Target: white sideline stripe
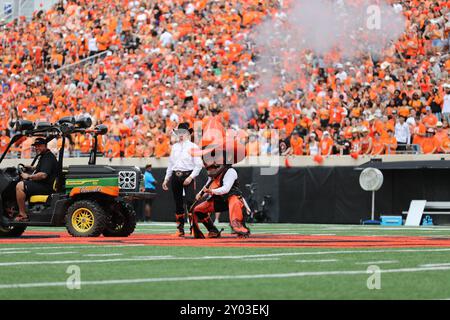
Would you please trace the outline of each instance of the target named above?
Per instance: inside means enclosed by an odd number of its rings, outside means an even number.
[[[302,263],[315,263],[332,262],[336,262],[340,260],[336,259],[324,259],[320,260],[320,259],[318,260],[295,260],[295,262]]]
[[[109,254],[85,254],[82,256],[89,257],[98,257],[115,256],[121,256],[124,254],[120,253],[111,253]]]
[[[18,248],[14,247],[8,248],[0,248],[0,251],[22,250],[33,250],[52,249],[86,249],[95,248],[95,249],[100,248],[104,248],[125,247],[135,247],[146,246],[143,244],[139,244],[117,245],[85,245],[81,244],[78,246],[56,246],[32,247],[34,246]]]
[[[422,264],[418,266],[420,267],[437,267],[446,266],[450,266],[450,263],[435,263],[431,264]]]
[[[133,256],[133,258],[139,260],[139,259],[146,260],[166,260],[164,259],[172,260],[176,260],[177,258],[177,257],[169,255],[167,256]]]
[[[416,250],[410,249],[388,250],[364,250],[342,251],[303,252],[280,253],[268,254],[241,255],[237,256],[211,256],[189,257],[161,256],[134,256],[131,258],[103,259],[95,260],[66,260],[44,261],[30,261],[8,262],[4,262],[0,263],[0,267],[8,266],[29,265],[44,265],[61,264],[84,263],[95,263],[118,262],[140,261],[169,260],[203,260],[226,259],[239,259],[258,258],[275,257],[292,256],[315,255],[342,254],[348,254],[361,253],[370,254],[374,253],[407,252],[413,253],[418,252],[446,252],[450,251],[450,248],[446,249],[422,249]]]
[[[137,226],[176,226],[176,224],[172,222],[141,222],[137,223]]]
[[[104,280],[90,281],[81,281],[80,286],[94,285],[107,285],[130,284],[136,284],[162,282],[204,281],[213,280],[237,280],[283,278],[290,278],[314,276],[350,275],[367,275],[367,270],[344,270],[342,271],[305,272],[290,273],[270,274],[229,275],[198,276],[186,277],[175,277],[153,278],[129,279]],[[52,287],[67,286],[67,282],[47,282],[27,283],[5,284],[0,284],[0,289],[30,288],[43,287]],[[406,268],[381,270],[381,273],[404,273],[413,272],[436,271],[446,271],[450,270],[450,266],[448,267],[436,267],[414,268]]]
[[[16,254],[25,253],[29,253],[32,251],[9,251],[5,252],[0,252],[0,255],[9,254]]]
[[[77,253],[79,252],[71,251],[67,251],[65,252],[55,252],[39,253],[34,253],[37,255],[46,255],[44,256],[51,255],[57,255],[72,254]]]
[[[325,233],[321,234],[309,234],[312,236],[334,236],[337,234],[330,234]]]
[[[281,259],[278,258],[246,258],[242,259],[242,261],[277,261]]]
[[[384,261],[379,261],[363,262],[357,262],[354,264],[359,265],[368,265],[385,264],[397,263],[400,261],[396,260],[386,260]]]
[[[142,261],[161,260],[172,260],[168,257],[161,257],[155,256],[157,257],[152,257],[130,258],[107,259],[89,260],[70,260],[48,261],[31,261],[9,262],[4,262],[0,263],[0,267],[8,266],[31,265],[48,265],[59,264],[92,263],[96,263],[119,262],[127,262],[134,261],[138,262]],[[175,259],[177,258],[172,258]]]

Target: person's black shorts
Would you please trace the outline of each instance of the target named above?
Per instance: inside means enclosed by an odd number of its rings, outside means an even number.
[[[45,184],[33,181],[24,181],[24,185],[25,193],[28,197],[30,197],[34,195],[49,195],[52,193],[52,189],[48,186]]]
[[[154,199],[146,199],[145,202],[147,204],[151,206],[152,206],[153,200]],[[155,189],[145,189],[145,192],[154,193],[155,193]]]

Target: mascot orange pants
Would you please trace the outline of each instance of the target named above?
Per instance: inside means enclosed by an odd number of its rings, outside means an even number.
[[[204,238],[204,236],[200,229],[198,224],[199,222],[203,224],[209,232],[208,234],[208,238],[219,238],[221,232],[215,227],[211,218],[210,217],[210,213],[216,212],[229,211],[230,225],[234,233],[238,235],[238,237],[248,237],[250,234],[250,230],[245,226],[244,213],[243,215],[244,204],[241,197],[237,195],[221,196],[214,195],[214,196],[199,201],[199,203],[193,206],[192,212],[192,230],[195,238]]]

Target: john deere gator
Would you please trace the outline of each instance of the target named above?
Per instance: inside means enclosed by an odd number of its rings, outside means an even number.
[[[12,138],[5,151],[1,156],[0,163],[4,160],[7,153],[11,151],[11,146],[23,142],[25,137],[44,137],[48,143],[54,139],[61,139],[60,148],[58,155],[58,173],[53,185],[53,193],[49,195],[36,195],[27,199],[27,210],[29,221],[25,222],[13,222],[14,218],[18,213],[15,190],[25,166],[21,163],[16,167],[0,168],[0,237],[20,237],[28,226],[55,227],[65,226],[70,235],[77,237],[96,237],[102,235],[109,237],[126,237],[134,232],[136,224],[136,214],[131,204],[132,200],[143,200],[154,197],[154,194],[140,192],[141,172],[139,168],[130,166],[96,165],[98,136],[106,134],[108,129],[103,124],[89,130],[92,125],[90,118],[75,119],[70,117],[59,120],[56,124],[44,123],[35,123],[24,120],[19,120],[14,124],[16,133]],[[94,142],[87,165],[72,165],[64,168],[64,147],[71,135],[76,133],[90,134]],[[38,160],[34,158],[32,165]]]

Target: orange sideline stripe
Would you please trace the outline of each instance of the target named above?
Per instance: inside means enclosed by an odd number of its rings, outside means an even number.
[[[304,248],[308,247],[315,248],[393,248],[416,247],[446,247],[450,248],[450,237],[394,236],[375,237],[363,236],[320,236],[298,235],[283,235],[263,234],[253,235],[246,239],[238,239],[235,235],[223,234],[223,237],[218,239],[195,239],[189,236],[185,238],[176,238],[168,234],[134,234],[129,237],[107,238],[103,237],[93,238],[75,238],[64,232],[59,232],[27,231],[21,238],[11,239],[5,238],[1,240],[1,244],[33,243],[37,243],[94,244],[102,245],[121,244],[137,244],[153,246],[178,246],[201,247],[256,247],[279,248]]]

